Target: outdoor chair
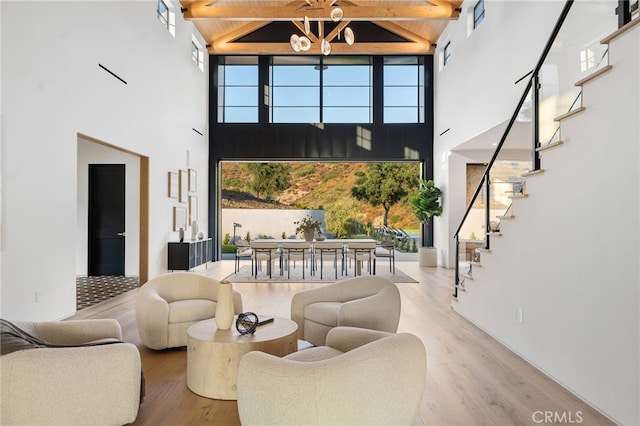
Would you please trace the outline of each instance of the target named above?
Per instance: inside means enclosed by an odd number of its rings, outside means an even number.
[[[380,245],[381,246],[376,247],[375,254],[376,258],[389,258],[389,270],[395,275],[395,242],[392,240],[383,240]]]
[[[375,240],[370,242],[352,242],[348,244],[346,251],[347,258],[354,261],[354,276],[362,275],[362,263],[367,261],[367,271],[371,274],[375,275],[376,271],[376,254],[375,256],[376,244]]]
[[[301,261],[302,265],[302,279],[305,279],[305,266],[307,263],[310,265],[311,273],[313,273],[311,243],[307,241],[295,240],[283,242],[281,246],[282,254],[282,260],[283,266],[287,269],[288,279],[290,278],[292,262],[295,268],[295,261]]]
[[[314,263],[317,263],[318,259],[320,262],[320,278],[323,279],[323,264],[324,260],[331,261],[333,264],[335,271],[335,277],[337,280],[338,274],[338,261],[340,261],[340,267],[341,275],[344,275],[344,247],[342,242],[328,241],[319,241],[314,243]]]
[[[246,240],[238,240],[236,244],[235,265],[234,272],[238,273],[240,269],[240,259],[251,259],[251,267],[253,272],[253,252],[249,244]]]
[[[274,241],[251,241],[251,247],[253,254],[254,277],[257,278],[258,270],[261,269],[262,261],[266,261],[267,265],[267,273],[270,279],[272,278],[272,272],[275,260],[279,260],[281,263],[281,254],[279,244]]]

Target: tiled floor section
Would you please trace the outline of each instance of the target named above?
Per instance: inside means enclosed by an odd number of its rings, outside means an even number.
[[[139,283],[139,277],[135,276],[77,276],[76,281],[77,289],[76,293],[77,301],[77,311],[92,305],[103,301],[138,287]]]

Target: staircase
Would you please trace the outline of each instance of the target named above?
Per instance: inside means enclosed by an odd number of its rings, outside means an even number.
[[[640,424],[638,405],[640,398],[639,370],[640,310],[639,271],[640,137],[640,19],[635,19],[603,39],[601,43],[608,46],[607,64],[574,84],[580,88],[580,103],[554,120],[560,125],[557,139],[536,146],[534,164],[544,165],[522,176],[527,181],[522,194],[512,195],[512,204],[500,219],[499,231],[487,231],[485,244],[469,262],[456,262],[456,279],[452,306],[455,311],[481,328],[615,422],[622,424]]]

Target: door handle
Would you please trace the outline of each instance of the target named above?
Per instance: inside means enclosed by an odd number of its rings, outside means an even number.
[[[116,234],[119,236],[123,236],[124,237],[126,236],[126,232],[121,232]]]

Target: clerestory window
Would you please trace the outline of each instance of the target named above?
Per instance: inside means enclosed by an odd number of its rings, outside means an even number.
[[[175,13],[171,4],[166,0],[157,0],[157,15],[158,19],[162,24],[170,33],[175,38]]]
[[[485,7],[484,0],[479,0],[474,7],[473,11],[474,13],[474,23],[473,27],[474,29],[484,20],[485,14]]]

